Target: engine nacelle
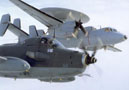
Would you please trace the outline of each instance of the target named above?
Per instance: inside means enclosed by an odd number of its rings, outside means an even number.
[[[14,72],[12,73],[19,72],[24,72],[29,70],[30,69],[30,65],[28,64],[29,63],[21,59],[13,57],[4,57],[6,58],[1,58],[0,61],[1,61],[0,66],[0,72],[5,73]]]

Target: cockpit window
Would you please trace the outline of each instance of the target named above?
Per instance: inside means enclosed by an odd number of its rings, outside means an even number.
[[[42,38],[41,41],[42,44],[47,44],[48,43],[48,39],[46,38]]]
[[[111,28],[105,28],[105,31],[108,32],[112,32],[114,30]]]
[[[51,47],[59,47],[64,48],[64,47],[59,41],[51,39],[52,38],[42,38],[41,40],[41,44],[45,44]]]
[[[103,29],[106,31],[104,32],[117,32],[117,30],[116,29],[108,28]]]
[[[110,32],[109,28],[105,28],[106,33],[107,32]]]
[[[117,30],[115,29],[111,29],[115,32],[117,32]]]
[[[45,44],[52,45],[53,44],[53,40],[48,38],[42,38],[41,40],[41,44]]]
[[[54,43],[57,47],[64,48],[65,48],[64,45],[57,40],[53,40],[53,45]]]

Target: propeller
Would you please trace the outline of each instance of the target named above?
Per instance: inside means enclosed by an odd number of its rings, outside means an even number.
[[[91,56],[91,57],[95,57],[95,56],[97,52],[97,47],[95,47],[93,52]]]
[[[93,64],[97,62],[97,59],[94,57],[89,55],[89,53],[87,52],[85,47],[83,45],[82,49],[84,53],[86,56],[86,62],[85,60],[86,65],[88,65]]]
[[[81,74],[77,75],[80,77],[84,77],[85,75],[85,77],[94,78],[100,78],[102,76],[103,72],[101,68],[97,65],[95,64],[91,64],[93,65],[90,65],[87,67],[85,72]]]
[[[75,38],[77,38],[78,32],[80,30],[85,34],[83,35],[88,36],[88,31],[84,28],[82,24],[84,23],[81,21],[82,17],[82,14],[80,14],[80,19],[78,20],[76,20],[72,13],[73,12],[69,12],[69,15],[68,16],[73,20],[75,20],[75,24],[74,31],[73,30],[72,36]]]
[[[89,52],[88,54],[87,49],[83,43],[83,39],[80,39],[80,42],[78,46],[82,51],[83,49],[83,51],[86,56],[86,62],[85,62],[87,65],[96,63],[97,61],[98,60],[94,57],[96,53],[96,49],[90,57]]]
[[[87,50],[83,43],[83,39],[80,39],[79,48],[83,50],[83,51],[86,56],[86,61],[85,62],[87,66],[86,72],[87,72],[87,71],[88,68],[92,69],[90,68],[96,68],[93,70],[88,70],[88,71],[92,71],[93,72],[86,74],[88,73],[84,73],[78,75],[79,77],[88,76],[86,77],[91,77],[91,78],[95,77],[96,75],[100,77],[102,75],[102,71],[100,67],[95,64],[97,61],[97,59],[95,57],[96,51],[97,53],[97,48],[95,48],[95,49],[91,56],[89,54],[86,50]],[[94,73],[95,70],[97,73]],[[95,76],[93,76],[94,74]]]
[[[77,38],[78,31],[80,30],[85,34],[83,35],[88,36],[88,31],[84,28],[82,24],[83,24],[80,19],[79,21],[75,21],[75,25],[73,33],[72,32],[73,37]]]
[[[78,77],[84,77],[95,78],[93,77],[98,78],[96,77],[100,78],[102,76],[103,72],[101,68],[96,64],[89,64],[86,68],[85,72],[78,75]]]
[[[93,66],[96,70],[97,73],[100,77],[103,73],[103,71],[98,65],[94,64]]]

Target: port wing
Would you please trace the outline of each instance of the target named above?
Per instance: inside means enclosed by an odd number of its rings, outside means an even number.
[[[26,3],[21,0],[10,0],[10,1],[20,8],[27,13],[36,19],[40,22],[48,27],[55,26],[63,23],[64,22],[56,18],[51,15],[48,14],[32,6]]]

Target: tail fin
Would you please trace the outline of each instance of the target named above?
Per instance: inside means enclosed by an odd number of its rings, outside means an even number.
[[[21,24],[20,19],[15,19],[13,25],[10,21],[10,15],[8,14],[5,15],[3,15],[1,20],[0,27],[0,36],[3,36],[7,30],[7,29],[13,33],[14,35],[18,36],[19,40],[24,40],[30,36],[25,32],[22,30],[21,29]]]
[[[1,20],[1,24],[8,24],[6,23],[10,22],[10,14],[7,14],[3,15]]]
[[[31,25],[30,27],[29,25],[29,33],[30,37],[37,37],[38,35],[38,33],[35,25]]]
[[[19,28],[20,30],[21,28],[21,22],[19,18],[16,19],[15,18],[13,24]]]
[[[41,37],[45,35],[45,34],[44,30],[37,30],[35,25],[31,25],[30,27],[29,25],[29,33],[30,37],[34,37],[41,36]]]
[[[21,22],[19,18],[15,19],[13,23],[13,25],[10,21],[10,15],[8,14],[4,15],[3,15],[1,20],[0,27],[0,36],[3,36],[7,30],[7,29],[13,33],[14,35],[18,36],[19,40],[19,42],[23,41],[28,38],[31,37],[29,38],[33,37],[44,36],[45,34],[46,33],[42,30],[37,30],[35,25],[33,25],[29,26],[29,34],[28,34],[22,30],[21,29]]]
[[[8,23],[10,22],[10,15],[8,14],[4,14],[6,15],[3,15],[1,20],[0,27],[0,36],[3,36],[5,33],[9,25]]]

